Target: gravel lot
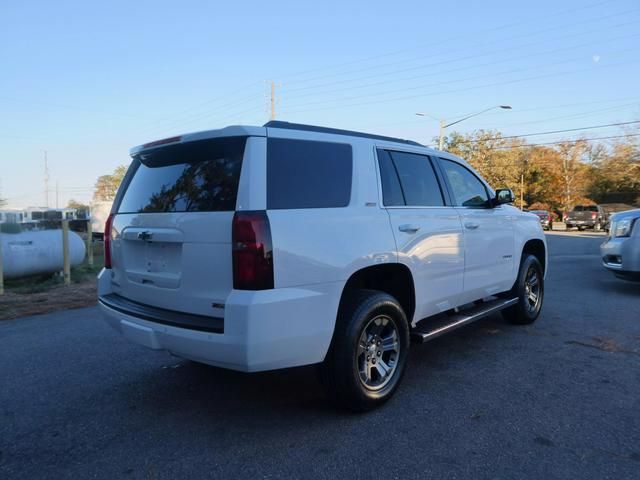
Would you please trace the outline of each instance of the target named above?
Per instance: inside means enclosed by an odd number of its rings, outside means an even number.
[[[582,478],[605,479],[640,478],[640,286],[617,280],[599,265],[598,249],[603,235],[553,232],[547,236],[551,255],[545,305],[540,319],[531,327],[508,326],[498,315],[412,350],[408,372],[396,397],[382,409],[361,416],[336,412],[325,400],[312,368],[248,375],[203,366],[130,344],[103,324],[95,307],[0,322],[0,475],[1,479],[167,478],[472,478]]]

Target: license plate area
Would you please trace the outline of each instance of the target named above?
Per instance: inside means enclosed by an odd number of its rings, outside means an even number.
[[[126,276],[129,281],[139,284],[164,288],[179,288],[181,279],[182,244],[173,242],[159,242],[136,240],[129,240],[124,242],[124,260]]]
[[[179,273],[181,253],[181,244],[145,242],[145,268],[148,273]]]

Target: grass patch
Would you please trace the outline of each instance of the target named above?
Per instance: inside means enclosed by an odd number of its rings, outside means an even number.
[[[53,288],[64,284],[64,278],[58,271],[57,273],[42,275],[37,275],[15,279],[5,280],[5,291],[20,294],[29,294],[45,292]],[[89,265],[86,259],[78,266],[72,267],[71,272],[71,280],[72,284],[79,284],[89,281],[93,281],[103,266],[103,254],[98,255],[94,255],[94,265]]]

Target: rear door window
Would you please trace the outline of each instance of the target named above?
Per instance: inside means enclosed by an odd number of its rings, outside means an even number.
[[[273,138],[269,138],[267,144],[267,209],[292,209],[345,207],[350,203],[353,163],[351,145],[347,144],[326,142]]]
[[[444,206],[444,202],[439,183],[429,157],[428,156],[404,152],[393,151],[389,151],[398,176],[406,206]]]
[[[388,151],[380,149],[378,151],[378,159],[381,177],[381,181],[383,197],[383,202],[384,206],[402,206],[406,205],[405,199],[395,166]]]
[[[133,174],[128,174],[129,182],[119,204],[118,213],[189,212],[233,211],[235,208],[246,137],[230,137],[166,146],[136,155],[132,164]]]

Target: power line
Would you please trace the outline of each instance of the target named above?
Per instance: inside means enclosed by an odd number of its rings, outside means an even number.
[[[490,87],[501,86],[552,77],[575,73],[580,73],[590,71],[593,67],[578,69],[568,70],[546,74],[505,81],[495,82],[457,89],[445,90],[434,92],[427,92],[415,95],[402,96],[377,100],[367,101],[344,105],[332,106],[309,109],[290,110],[288,113],[297,113],[324,110],[333,110],[338,108],[363,106],[368,105],[375,105],[385,103],[440,95],[475,90]],[[637,63],[637,61],[628,61],[626,62],[620,62],[608,65],[609,70],[614,67]],[[326,102],[316,102],[319,103],[328,103]]]
[[[599,113],[613,111],[622,110],[629,107],[636,107],[640,105],[640,102],[636,102],[619,105],[593,110],[579,112],[571,114],[551,117],[541,119],[522,122],[509,122],[507,127],[545,123],[550,121],[570,119],[578,119],[592,116]],[[489,130],[498,129],[502,127],[493,127],[485,129]],[[518,113],[522,112],[522,110],[518,109]]]
[[[204,112],[191,117],[189,123],[206,118],[209,118],[214,116],[228,106],[234,107],[253,99],[253,97],[234,102],[232,102],[230,106],[228,103],[217,107],[214,111]],[[599,2],[577,8],[566,9],[552,15],[556,19],[559,15],[563,15],[567,13],[571,13],[577,10],[583,10],[606,4],[611,2],[611,0]],[[593,18],[577,22],[574,20],[571,24],[567,24],[573,26],[594,21],[601,21],[605,19],[633,12],[635,10],[628,10],[603,17]],[[525,21],[519,21],[505,26],[495,27],[483,30],[484,31],[490,31],[503,29],[512,26],[532,22],[528,19]],[[519,38],[539,34],[548,31],[566,27],[568,25],[560,25],[558,26],[525,35],[521,35],[513,38]],[[225,98],[229,98],[228,94],[227,96],[205,102],[196,108],[202,108],[202,106],[211,104],[218,100]],[[367,60],[398,54],[400,52],[392,52],[394,53],[385,54],[367,58]],[[243,91],[261,82],[254,82],[245,87],[236,91]],[[308,72],[297,72],[288,76],[304,74]],[[180,113],[186,113],[190,111],[190,109],[186,109]],[[450,40],[444,40],[438,43],[445,43]],[[306,79],[305,82],[307,82],[314,79]],[[437,45],[437,43],[435,44],[431,43],[430,46]],[[353,62],[347,62],[347,65],[353,63]],[[168,119],[161,120],[161,122],[168,120]],[[461,38],[458,36],[453,39]],[[490,42],[487,44],[495,43],[495,42]],[[354,63],[363,61],[359,60]],[[456,50],[462,50],[465,48],[459,49]],[[180,123],[185,123],[184,120]],[[169,125],[167,128],[171,128]],[[336,75],[335,73],[331,75]],[[153,128],[158,128],[154,126]]]
[[[495,55],[496,49],[491,49],[487,52],[473,54],[424,64],[377,74],[373,77],[382,77],[415,70],[420,70],[476,58]],[[637,24],[638,20],[602,27],[594,30],[579,32],[552,38],[545,38],[545,42],[555,44],[560,40],[603,32],[608,32],[629,25]],[[350,79],[345,79],[286,90],[288,93],[309,90],[314,90],[313,95],[316,89],[328,86],[371,79],[372,75],[367,75]],[[588,46],[596,43],[600,45],[603,41],[608,41],[627,38],[625,37],[617,37],[612,39],[604,40],[600,38],[596,41],[583,43],[578,45],[558,49],[558,48],[525,56],[514,57],[518,59]],[[509,47],[497,50],[499,53],[511,51],[518,51],[529,46],[538,46],[542,43],[538,41]],[[445,54],[466,49],[465,47],[443,51],[420,58],[424,59],[441,56]],[[502,63],[513,59],[508,59],[477,65],[482,66]],[[338,89],[321,91],[318,93],[330,93],[354,87],[347,87]],[[404,78],[408,80],[441,73],[440,72]],[[396,81],[392,79],[362,86],[371,86]],[[600,22],[604,19],[630,12],[624,12],[620,14],[592,19]],[[488,44],[496,43],[500,44],[504,43],[504,39],[499,39]],[[382,66],[374,66],[361,71],[378,69]],[[564,28],[568,25],[574,26],[575,23],[566,24],[553,29]],[[528,34],[514,37],[510,39],[526,37],[533,34]],[[298,98],[309,94],[295,95],[292,98]],[[546,29],[536,33],[544,33]],[[632,12],[640,10],[635,8]],[[394,64],[388,64],[381,67],[388,66]],[[457,71],[462,69],[455,69],[451,71]]]
[[[510,73],[514,73],[547,67],[554,65],[578,61],[583,61],[583,57],[570,59],[566,59],[556,62],[533,66],[514,69],[501,72],[493,72],[487,75],[470,77],[454,80],[445,81],[413,87],[383,92],[387,95],[396,92],[402,92],[436,86],[443,85],[447,85],[458,82],[463,82],[468,80],[489,77],[491,78],[497,75],[504,75]],[[558,50],[558,49],[540,52],[525,57],[539,56],[550,53],[578,48],[596,43],[601,44],[605,41],[610,41],[639,36],[635,33],[634,35],[617,37],[613,39],[605,40],[600,39],[596,42],[591,42]],[[208,112],[204,112],[191,117],[189,120],[176,123],[175,126],[179,126],[191,124],[209,118],[218,116],[218,109]],[[508,60],[503,60],[459,68],[451,70],[451,72],[477,68],[493,64],[503,63]],[[232,102],[219,107],[234,107],[252,100],[256,97],[253,95],[236,102]],[[226,115],[222,118],[237,116],[255,110],[256,106],[248,109]],[[318,102],[308,102],[296,107],[305,106],[309,106],[328,103],[325,101],[320,101]],[[350,100],[361,98],[366,98],[375,95],[374,93],[347,98]],[[367,87],[379,84],[392,82],[398,80],[387,80],[383,82],[379,82],[361,86]],[[420,76],[420,77],[437,75],[441,75],[448,72],[441,71]],[[632,49],[626,49],[615,53],[625,52]],[[164,128],[168,130],[172,127],[168,125]],[[302,97],[298,94],[298,98]],[[308,94],[301,96],[308,96]]]
[[[546,135],[551,134],[572,132],[593,129],[628,125],[640,123],[640,119],[635,121],[621,122],[575,128],[533,133],[505,136],[492,137],[490,138],[475,140],[471,140],[467,143],[474,143],[493,140],[513,139],[518,138],[542,135]]]
[[[372,92],[364,94],[327,100],[322,100],[304,103],[296,105],[296,107],[318,105],[336,102],[357,100],[358,99],[423,89],[433,87],[482,78],[492,78],[501,75],[520,72],[534,69],[537,70],[555,65],[562,65],[573,62],[584,62],[584,56],[580,56],[569,59],[564,59],[550,63],[546,62],[542,64],[517,68],[499,72],[493,71],[483,75],[478,75],[450,80],[445,80],[430,84],[399,88],[392,90],[386,90],[378,92]],[[633,34],[619,37],[610,40],[618,40],[639,37],[640,33]],[[627,48],[610,53],[615,54],[625,53],[629,51],[635,52],[638,48]],[[465,68],[425,75],[430,76],[467,69],[469,68]],[[606,41],[600,39],[597,41],[589,42],[589,45],[595,43],[600,44]],[[497,62],[490,62],[487,64],[480,64],[473,67],[483,67]],[[552,53],[560,50],[555,50],[540,53]],[[374,85],[374,84],[360,86],[363,88]]]
[[[517,145],[507,146],[497,146],[487,147],[488,150],[497,150],[517,148],[525,148],[537,146],[557,145],[581,141],[590,141],[603,140],[623,138],[634,137],[640,136],[640,133],[636,134],[627,134],[623,135],[607,136],[586,138],[582,138],[566,140],[559,141],[538,143]]]
[[[410,87],[406,87],[392,90],[387,90],[378,94],[374,93],[347,97],[347,100],[355,100],[359,98],[366,98],[382,94],[387,95],[396,93],[405,92],[446,85],[480,79],[500,77],[505,75],[533,70],[538,71],[556,65],[565,65],[578,62],[584,63],[584,55],[570,59],[564,59],[550,63],[546,62],[542,64],[523,67],[495,72],[494,71],[483,75],[475,75],[467,77],[450,80],[445,80],[429,84]],[[329,103],[336,100],[323,100],[314,102],[308,102],[297,106],[310,106]],[[622,50],[612,53],[625,53],[629,51],[635,51],[638,49],[632,48]],[[636,34],[632,37],[638,37],[640,34]]]
[[[202,119],[212,117],[227,107],[234,107],[252,100],[254,96],[235,102],[227,103],[216,107],[214,111],[204,112],[189,117],[189,123]],[[546,32],[546,31],[564,28],[568,25],[573,26],[594,21],[601,21],[604,19],[630,13],[635,10],[629,10],[629,11],[617,13],[603,17],[593,18],[578,22],[574,21],[570,24],[558,26],[525,35],[521,35],[513,38],[520,38]],[[254,82],[240,89],[235,90],[226,96],[207,101],[196,107],[186,109],[178,113],[178,117],[194,109],[199,109],[206,105],[209,105],[217,101],[229,98],[229,96],[236,92],[247,91],[245,90],[261,82]],[[577,10],[587,9],[606,4],[612,2],[610,1],[598,2],[577,8],[565,9],[553,15],[553,18],[567,13],[571,13]],[[520,21],[507,25],[484,30],[485,31],[490,31],[503,29],[510,26],[518,25],[524,23],[528,23],[532,20]],[[399,51],[367,58],[366,60],[385,57],[399,53]],[[159,121],[162,123],[176,117],[169,117]],[[288,76],[304,74],[309,72],[297,72]],[[358,60],[354,62],[346,62],[348,64],[360,62],[364,60]],[[444,40],[438,43],[445,43],[449,40]],[[306,79],[305,83],[313,79]],[[429,46],[438,45],[431,43]],[[461,38],[458,35],[455,39]],[[487,43],[495,43],[495,41]],[[166,127],[171,129],[171,126]],[[499,42],[503,40],[496,40]],[[152,128],[158,128],[155,126]]]
[[[583,5],[579,7],[566,9],[535,19],[528,18],[507,24],[480,30],[463,35],[457,35],[433,42],[431,38],[429,43],[419,47],[421,49],[425,47],[432,48],[439,45],[445,45],[464,38],[471,37],[475,39],[480,38],[488,33],[528,23],[539,23],[543,20],[550,18],[554,19],[566,14],[573,13],[580,10],[586,10],[595,7],[604,5],[612,2],[613,0],[600,1],[587,5]],[[395,51],[332,65],[300,72],[295,72],[291,74],[284,74],[282,78],[285,78],[302,75],[316,71],[320,71],[339,67],[346,66],[396,55],[411,51],[415,51],[416,47],[413,48],[397,50]],[[321,78],[326,78],[326,74],[325,77],[314,77],[303,81],[308,81]],[[577,24],[574,19],[572,24]],[[335,73],[328,76],[335,76]],[[600,17],[601,19],[608,17]]]

